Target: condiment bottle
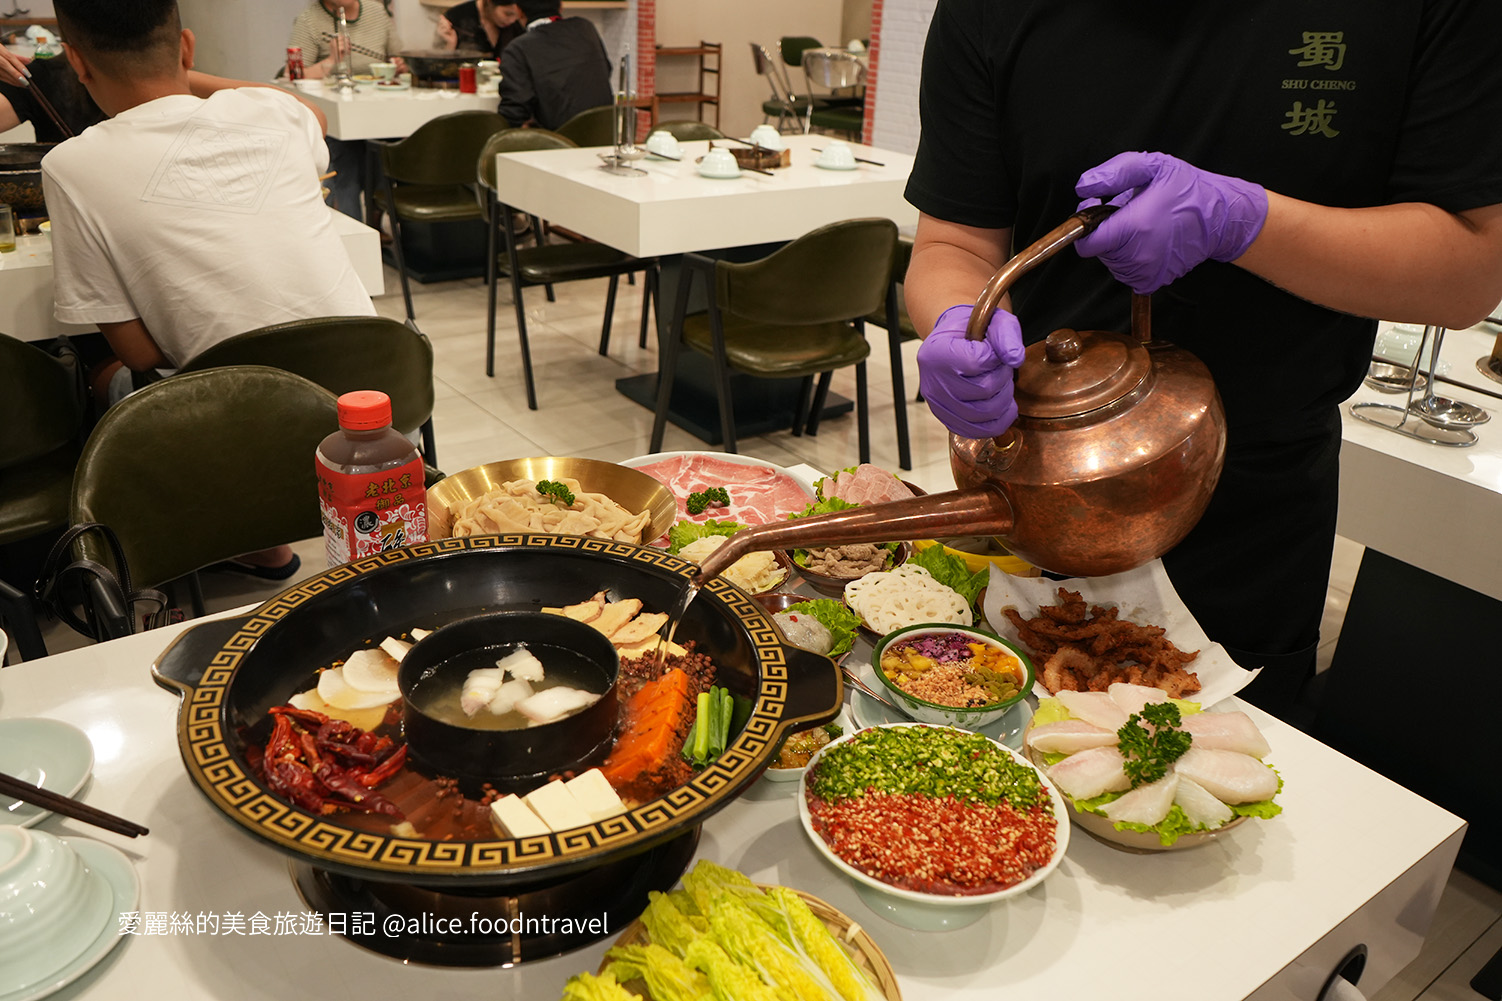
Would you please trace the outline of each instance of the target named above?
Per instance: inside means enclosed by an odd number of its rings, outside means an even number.
[[[354,391],[338,397],[339,430],[325,438],[317,449],[315,462],[328,562],[331,567],[393,548],[427,541],[426,497],[423,459],[413,444],[391,426],[391,398],[379,391]]]

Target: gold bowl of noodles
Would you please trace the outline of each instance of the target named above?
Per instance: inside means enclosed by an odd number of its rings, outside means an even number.
[[[650,475],[610,462],[584,458],[550,456],[512,459],[489,463],[449,475],[430,488],[427,495],[429,539],[436,540],[462,535],[498,534],[531,531],[587,535],[647,545],[664,534],[677,521],[678,503],[669,488]],[[527,485],[542,481],[569,483],[577,500],[569,507],[540,496]]]

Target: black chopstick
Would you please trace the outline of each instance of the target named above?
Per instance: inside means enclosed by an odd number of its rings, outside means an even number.
[[[36,84],[28,68],[22,67],[22,85],[28,87],[39,105],[58,128],[65,139],[74,137],[75,133],[61,117],[46,95]]]
[[[351,42],[350,45],[352,51],[372,57],[375,61],[387,61],[386,55],[358,44]],[[322,37],[326,40],[331,40],[336,37],[333,33],[323,32]]]
[[[881,167],[885,167],[884,163],[858,157],[852,157],[856,162]],[[824,150],[815,148],[813,152],[818,153],[822,153]]]
[[[0,773],[0,793],[61,815],[93,825],[118,834],[134,837],[149,833],[149,829],[143,826],[90,806],[68,797],[46,790],[8,774]]]

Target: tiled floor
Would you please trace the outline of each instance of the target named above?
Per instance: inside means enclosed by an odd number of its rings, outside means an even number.
[[[527,315],[540,410],[527,409],[509,295],[503,289],[499,311],[496,378],[484,375],[486,289],[479,279],[413,286],[418,325],[434,342],[437,397],[434,419],[439,466],[451,472],[501,458],[556,454],[619,460],[647,452],[652,414],[614,392],[615,379],[656,369],[655,337],[647,350],[636,347],[641,287],[621,286],[609,357],[597,354],[604,280],[557,286],[557,301],[549,304],[539,288],[527,293]],[[1481,996],[1468,988],[1469,979],[1502,945],[1502,894],[1458,872],[1450,879],[1423,954],[1378,995],[1379,1001],[1477,1001]],[[911,395],[916,385],[915,341],[904,350],[909,398],[894,402],[886,350],[873,350],[868,366],[873,463],[897,470],[894,406],[907,407],[914,463],[905,478],[930,491],[952,488],[945,431]],[[742,440],[741,452],[782,464],[805,462],[822,469],[837,469],[857,462],[855,420],[851,416],[822,424],[817,437],[795,437],[785,431]],[[1320,648],[1320,669],[1329,664],[1361,555],[1361,546],[1338,539]],[[202,583],[210,609],[233,607],[270,596],[282,588],[224,574],[204,574]],[[397,276],[388,269],[385,295],[376,302],[384,316],[405,318]],[[323,569],[322,540],[308,540],[295,546],[308,574]],[[670,425],[663,447],[668,450],[706,447],[698,440]],[[82,641],[59,625],[47,633],[48,648],[57,653]],[[853,369],[836,373],[833,391],[854,397]],[[873,346],[884,344],[884,332],[875,330]]]

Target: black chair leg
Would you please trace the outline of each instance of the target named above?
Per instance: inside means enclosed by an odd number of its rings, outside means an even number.
[[[808,411],[808,417],[805,428],[805,434],[809,436],[816,436],[822,413],[825,406],[832,378],[832,370],[820,374],[816,390]]]
[[[603,356],[607,355],[613,314],[619,279],[619,275],[611,275],[609,279],[602,331],[598,353]]]
[[[712,291],[708,314],[711,328],[714,365],[720,420],[724,452],[735,454],[738,450],[734,422],[728,359],[725,347],[722,316]]]
[[[887,296],[886,312],[894,405],[899,455],[899,468],[910,471],[912,465],[906,404],[905,381],[901,348],[901,339],[896,292],[896,282],[889,284]]]
[[[420,432],[422,443],[422,450],[425,463],[430,466],[437,467],[436,448],[433,421],[431,415],[421,425]]]
[[[24,593],[3,581],[0,581],[0,623],[4,624],[15,642],[15,648],[21,660],[39,659],[48,655],[30,599]]]
[[[627,277],[628,285],[635,286],[636,282],[636,277],[634,272],[628,272]]]
[[[639,348],[644,349],[648,348],[649,325],[649,317],[659,295],[658,268],[654,265],[646,270],[639,337]]]
[[[803,435],[804,428],[812,396],[814,377],[810,375],[804,377],[801,382],[790,431],[792,436],[799,437]]]
[[[680,349],[681,331],[686,315],[693,274],[691,269],[685,268],[680,275],[671,322],[660,345],[657,400],[648,452],[655,453],[661,451],[675,376],[677,359]]]
[[[527,400],[529,409],[536,410],[538,407],[530,354],[521,284],[513,273],[511,282],[523,368]]]
[[[407,318],[415,322],[415,315],[408,277],[404,262],[403,243],[399,215],[395,209],[395,188],[388,176],[386,180],[387,202],[391,209],[389,213],[392,229],[392,247],[403,295]]]
[[[498,208],[492,191],[488,198],[489,221],[487,237],[487,253],[486,280],[488,291],[486,339],[486,373],[490,378],[495,376],[495,334],[497,299],[498,263],[498,239],[499,221],[497,216]],[[429,457],[430,464],[435,464]]]
[[[870,463],[869,407],[867,388],[866,362],[862,361],[855,365],[857,396],[858,450],[860,463]]]

